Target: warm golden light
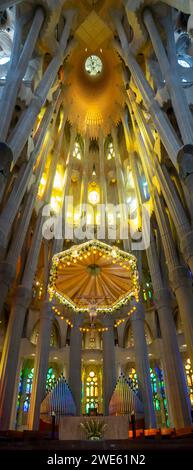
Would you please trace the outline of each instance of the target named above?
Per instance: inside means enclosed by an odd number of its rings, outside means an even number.
[[[51,198],[50,205],[53,211],[57,213],[61,210],[60,209],[61,197],[60,199],[57,197],[52,196]]]
[[[89,195],[89,202],[93,205],[95,205],[99,203],[100,199],[100,198],[99,194],[97,190],[94,190],[90,192]]]
[[[60,174],[58,170],[57,169],[54,181],[54,186],[53,184],[54,189],[57,189],[62,190],[63,176],[62,178],[61,172]]]

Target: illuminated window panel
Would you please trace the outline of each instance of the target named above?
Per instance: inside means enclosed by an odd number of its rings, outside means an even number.
[[[187,381],[188,388],[191,404],[193,407],[193,370],[191,364],[190,359],[188,358],[185,364],[185,369]]]
[[[145,283],[144,284],[143,289],[142,294],[143,292],[143,298],[145,302],[145,303],[150,304],[152,303],[153,299],[153,290],[151,282],[147,282]]]
[[[192,56],[185,54],[181,54],[183,55],[178,55],[178,64],[182,67],[187,69],[188,68],[192,68],[193,66],[193,60]]]
[[[47,392],[50,388],[53,388],[56,382],[56,375],[54,371],[53,372],[53,368],[49,368],[48,370],[46,384],[46,388]]]
[[[113,143],[111,143],[113,142],[109,143],[107,150],[107,160],[112,160],[110,159],[115,158],[115,153]]]
[[[77,159],[77,160],[81,160],[82,156],[81,158],[81,150],[79,142],[75,142],[73,153],[73,157]]]
[[[138,391],[138,381],[136,372],[135,368],[132,368],[129,374],[129,377],[131,381],[132,388],[134,391]]]
[[[100,195],[98,189],[97,187],[97,189],[93,189],[93,190],[89,192],[88,199],[91,204],[94,205],[98,204],[100,201]]]
[[[19,388],[18,392],[17,411],[18,412],[20,411],[22,406],[22,410],[25,414],[29,412],[33,380],[34,372],[34,368],[25,368],[21,371],[20,378]],[[47,375],[46,384],[46,388],[47,392],[50,388],[53,388],[56,382],[56,370],[55,372],[51,366],[48,370]]]
[[[152,388],[153,396],[154,407],[157,412],[161,412],[161,404],[160,400],[162,400],[164,409],[166,422],[167,426],[169,426],[168,412],[167,403],[165,392],[165,389],[162,370],[156,366],[155,371],[151,368],[150,369],[151,384]],[[135,368],[132,368],[129,374],[129,378],[131,381],[131,386],[133,390],[137,392],[138,390],[138,380],[136,370]],[[158,387],[159,389],[159,394],[158,391]]]
[[[94,55],[90,55],[86,60],[85,65],[85,69],[87,73],[91,76],[97,76],[101,74],[103,66],[101,59],[98,56]]]
[[[145,179],[142,183],[144,195],[146,200],[149,200],[150,199],[150,195],[148,187],[148,184],[146,180]]]
[[[86,380],[86,414],[89,414],[89,410],[92,409],[97,409],[98,407],[98,393],[99,395],[98,386],[98,378],[94,371],[91,371],[88,376]]]

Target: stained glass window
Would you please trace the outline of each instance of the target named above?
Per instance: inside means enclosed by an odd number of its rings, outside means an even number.
[[[115,158],[115,153],[114,149],[113,142],[111,142],[108,144],[107,151],[107,160],[112,160],[110,159]]]
[[[193,66],[193,60],[192,56],[185,54],[181,55],[178,55],[178,63],[181,67],[186,68],[192,68]]]
[[[161,369],[157,367],[156,366],[154,371],[151,367],[150,370],[151,384],[152,388],[153,396],[154,407],[157,412],[161,412],[161,401],[162,401],[165,414],[165,418],[167,426],[169,426],[168,415],[167,402],[165,392],[163,373]],[[129,378],[131,381],[131,385],[133,389],[133,390],[137,391],[138,389],[138,380],[136,370],[135,368],[132,368],[129,374]]]
[[[185,370],[186,374],[187,382],[189,393],[191,403],[193,406],[193,370],[191,364],[190,359],[188,358],[185,364]]]
[[[28,412],[29,410],[30,402],[32,387],[34,368],[30,369],[26,369],[21,372],[20,377],[19,390],[18,397],[17,408],[19,411],[21,404],[21,400],[22,402],[22,407],[24,412]]]
[[[138,382],[136,370],[135,368],[132,368],[129,374],[129,378],[131,381],[131,386],[134,391],[137,391],[138,389]]]
[[[73,153],[73,157],[79,160],[81,160],[81,150],[80,143],[76,141],[74,147]]]
[[[164,380],[163,371],[158,367],[155,368],[158,381],[160,394],[162,399],[165,416],[166,422],[166,424],[169,428],[170,423],[169,422],[168,409],[166,396],[165,389]]]
[[[158,397],[158,391],[156,375],[153,370],[154,369],[150,368],[151,385],[152,386],[153,398],[155,410],[159,411],[160,409],[160,401]]]
[[[22,407],[24,413],[27,413],[29,411],[30,403],[32,388],[33,378],[34,372],[34,368],[24,368],[21,372],[20,376],[19,389],[17,407],[18,412],[21,407]],[[58,374],[54,370],[51,366],[48,370],[46,384],[46,391],[47,391],[55,385],[57,377]]]
[[[87,377],[86,382],[86,413],[88,414],[90,409],[98,409],[98,396],[99,392],[98,391],[99,389],[98,378],[95,372],[91,371]]]
[[[151,304],[153,295],[153,293],[151,281],[143,283],[143,297],[144,301],[148,304]]]
[[[51,366],[48,370],[46,384],[46,388],[47,392],[50,388],[53,388],[56,382],[56,375],[52,367]]]

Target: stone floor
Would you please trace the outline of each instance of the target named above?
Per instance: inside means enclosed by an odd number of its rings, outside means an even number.
[[[193,439],[192,438],[174,439],[143,439],[120,441],[105,441],[99,442],[77,441],[61,441],[43,440],[10,442],[0,440],[0,460],[2,469],[16,467],[23,469],[33,468],[41,469],[50,467],[50,459],[52,465],[66,466],[72,469],[90,467],[93,463],[101,468],[101,458],[106,460],[102,460],[102,465],[118,465],[127,469],[129,465],[143,462],[145,464],[152,465],[164,468],[174,467],[187,468],[188,464],[192,469],[193,453]]]
[[[166,439],[150,438],[122,440],[93,442],[87,441],[63,441],[55,440],[53,441],[49,439],[45,440],[39,440],[17,441],[19,442],[4,440],[0,439],[0,451],[25,450],[48,450],[52,451],[69,450],[75,451],[79,450],[82,451],[86,450],[91,451],[100,450],[114,450],[145,451],[154,450],[152,451],[168,450],[174,452],[177,450],[186,451],[193,451],[193,437],[188,438]]]

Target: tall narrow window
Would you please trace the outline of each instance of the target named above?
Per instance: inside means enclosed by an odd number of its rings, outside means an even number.
[[[191,404],[192,406],[193,404],[193,370],[191,364],[190,359],[188,358],[185,364],[185,370],[186,374],[187,382],[189,393]]]
[[[86,413],[88,414],[90,409],[98,409],[98,378],[95,372],[91,371],[87,377],[86,384]]]

